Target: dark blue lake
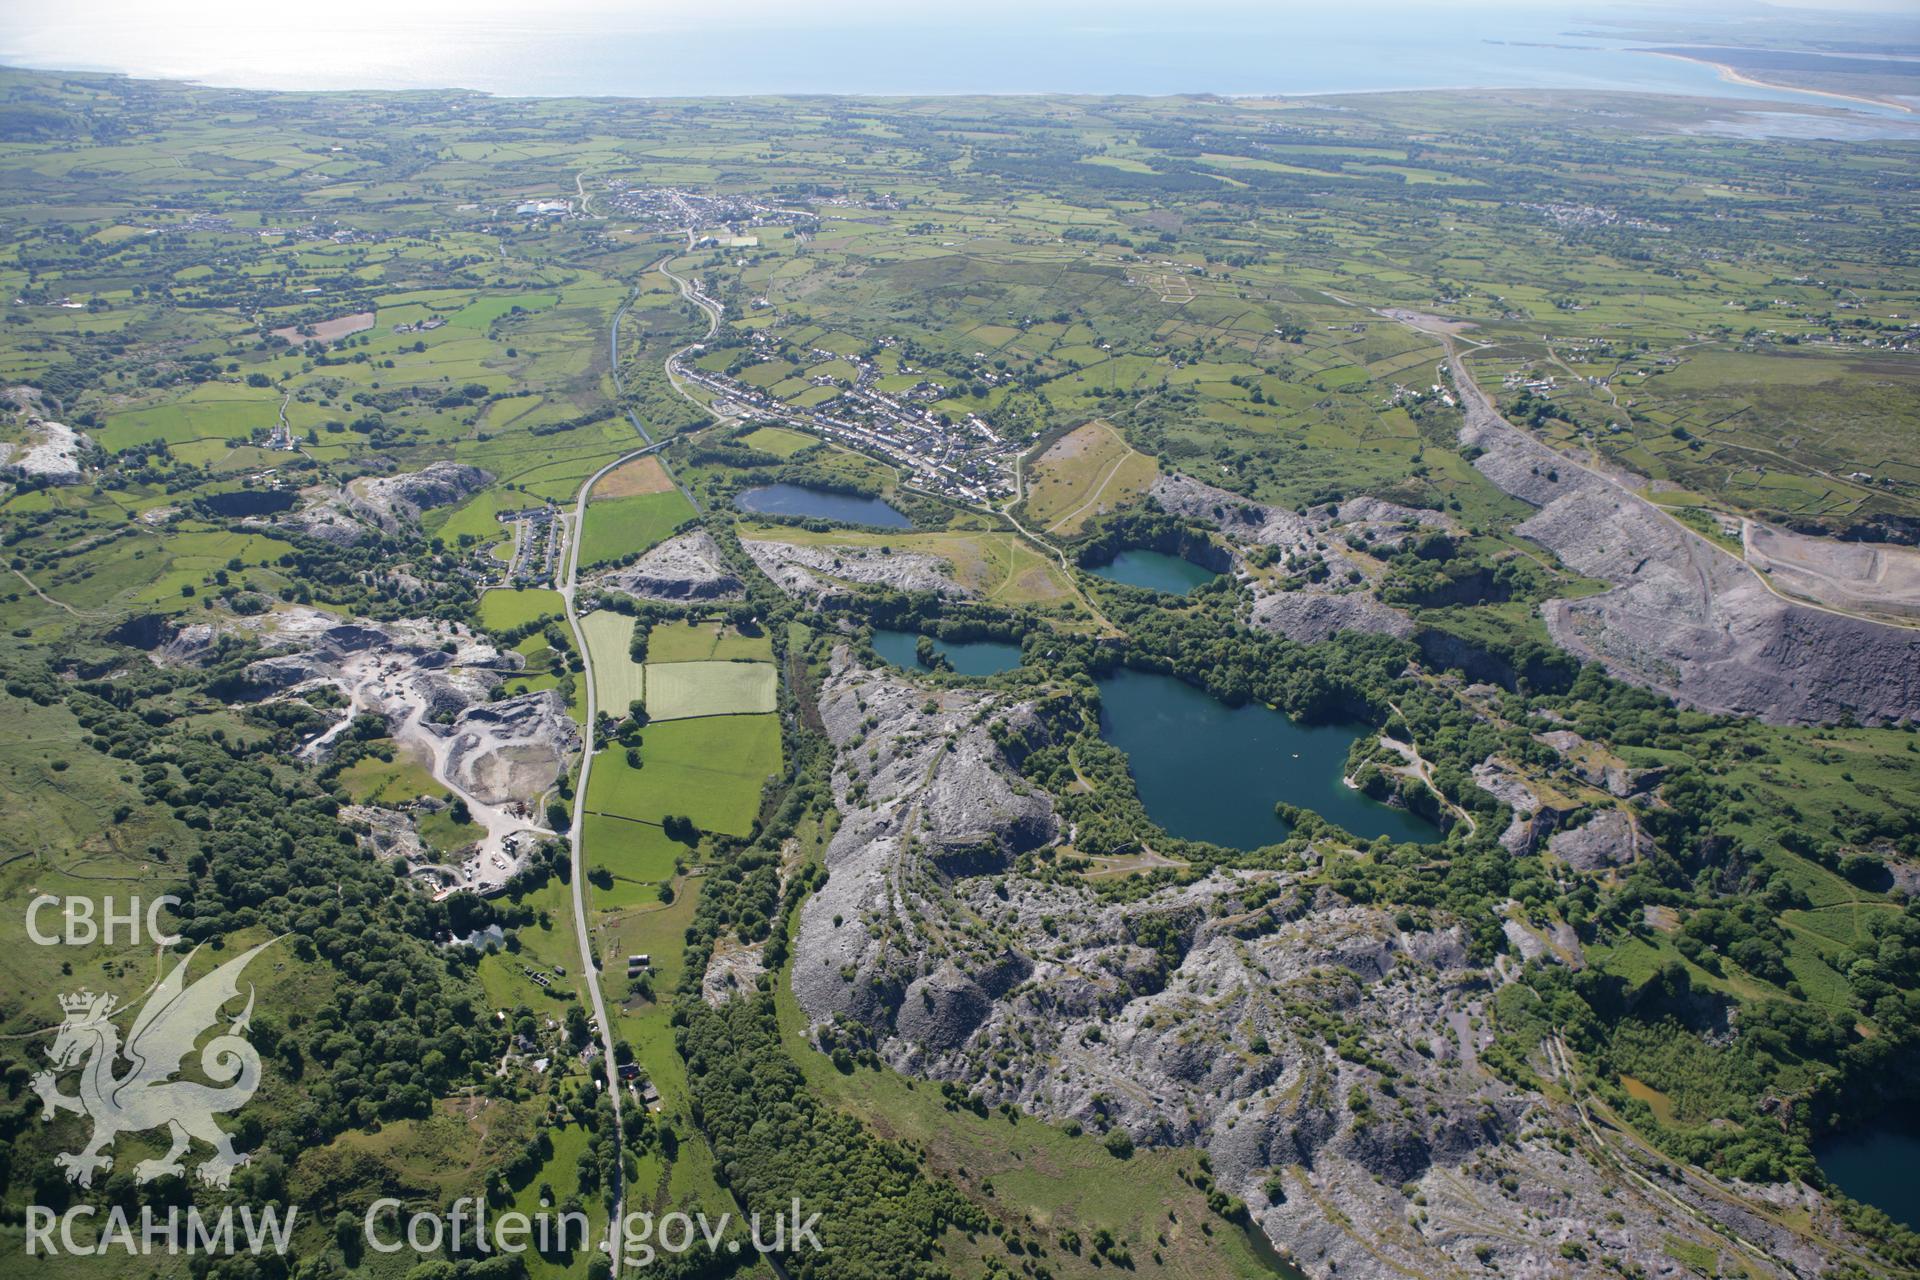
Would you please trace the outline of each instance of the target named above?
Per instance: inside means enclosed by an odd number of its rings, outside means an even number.
[[[1257,702],[1233,708],[1175,677],[1122,670],[1100,681],[1102,736],[1128,754],[1132,774],[1147,813],[1172,835],[1250,850],[1285,839],[1289,830],[1273,811],[1279,800],[1313,811],[1364,840],[1385,835],[1398,842],[1437,841],[1438,829],[1415,814],[1373,800],[1342,782],[1347,751],[1365,726],[1305,726]]]
[[[1920,1180],[1912,1175],[1920,1166],[1920,1129],[1890,1125],[1869,1131],[1847,1134],[1821,1142],[1814,1152],[1825,1175],[1852,1199],[1874,1205],[1905,1226],[1920,1231]]]
[[[952,642],[934,638],[932,642],[935,651],[947,659],[956,673],[971,676],[985,676],[1013,669],[1021,664],[1022,652],[1018,645],[995,641],[970,641]],[[918,669],[917,646],[920,637],[917,633],[893,630],[875,629],[872,645],[880,656],[894,665],[909,670]]]
[[[1144,549],[1128,549],[1120,552],[1110,563],[1089,569],[1097,576],[1129,585],[1182,596],[1218,576],[1216,572],[1176,555]]]
[[[735,504],[743,510],[754,513],[817,518],[894,529],[912,528],[911,522],[904,514],[881,499],[784,483],[746,489],[735,496]]]
[[[251,517],[276,513],[290,509],[295,504],[296,494],[286,490],[237,489],[203,496],[198,500],[208,509],[223,517]]]

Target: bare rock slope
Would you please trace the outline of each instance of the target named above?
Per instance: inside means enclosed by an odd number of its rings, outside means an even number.
[[[715,538],[702,528],[667,539],[632,564],[606,574],[601,581],[606,588],[644,599],[669,602],[739,599],[744,593],[743,585],[727,564]]]
[[[375,526],[359,516],[344,490],[328,485],[315,485],[301,490],[299,503],[291,510],[276,516],[270,521],[248,522],[257,527],[293,532],[338,546],[352,546],[368,539],[375,531]]]
[[[1305,645],[1324,641],[1345,630],[1407,637],[1414,628],[1406,614],[1378,600],[1370,591],[1342,585],[1353,562],[1327,536],[1338,527],[1349,533],[1364,531],[1379,545],[1394,545],[1410,531],[1422,526],[1444,527],[1446,520],[1437,513],[1417,510],[1371,498],[1352,499],[1338,507],[1316,507],[1304,515],[1260,503],[1176,473],[1161,475],[1149,491],[1165,511],[1215,525],[1236,549],[1236,567],[1251,578],[1241,547],[1270,546],[1286,554],[1321,558],[1332,571],[1323,583],[1296,581],[1290,590],[1274,590],[1265,580],[1254,578],[1254,604],[1248,621],[1256,628],[1277,632]]]
[[[948,598],[965,598],[975,594],[952,578],[952,565],[938,557],[924,553],[892,551],[882,547],[800,544],[767,539],[742,539],[742,547],[763,573],[789,595],[819,601],[846,597],[852,587],[864,585],[889,587],[903,592],[928,592]]]
[[[418,471],[356,480],[344,486],[318,485],[303,489],[295,508],[267,519],[245,521],[246,527],[299,534],[342,546],[355,545],[378,533],[394,533],[418,523],[423,510],[460,501],[490,484],[493,476],[480,468],[445,461],[433,463]]]
[[[1313,1276],[1478,1275],[1602,1277],[1616,1264],[1649,1276],[1680,1277],[1670,1242],[1735,1251],[1752,1276],[1812,1275],[1860,1248],[1825,1202],[1805,1187],[1773,1192],[1810,1226],[1798,1232],[1755,1210],[1755,1195],[1690,1171],[1667,1177],[1663,1159],[1569,1103],[1504,1081],[1482,1064],[1489,1000],[1512,969],[1471,960],[1460,923],[1439,918],[1407,931],[1389,909],[1353,904],[1304,882],[1300,871],[1221,873],[1120,905],[1072,881],[1048,883],[1008,870],[1013,851],[1054,839],[1053,803],[1020,779],[1003,753],[1045,740],[1031,707],[993,693],[929,691],[901,676],[860,668],[842,648],[820,693],[820,714],[839,755],[832,784],[844,819],[827,853],[828,882],[803,906],[791,984],[814,1028],[870,1044],[897,1070],[963,1084],[990,1106],[1005,1102],[1097,1132],[1122,1128],[1139,1144],[1197,1144],[1209,1153],[1217,1185],[1244,1200],[1265,1235]],[[1549,1041],[1534,1063],[1543,1074],[1571,1079],[1563,1049]]]
[[[1585,658],[1601,661],[1616,677],[1662,692],[1696,708],[1789,723],[1827,722],[1850,716],[1864,722],[1890,722],[1920,717],[1920,630],[1885,625],[1781,599],[1744,563],[1663,514],[1611,477],[1583,468],[1505,422],[1456,359],[1453,366],[1466,414],[1462,443],[1482,450],[1474,465],[1503,490],[1540,509],[1517,530],[1552,550],[1573,570],[1615,584],[1611,591],[1582,599],[1549,601],[1543,608],[1548,628],[1557,643]]]
[[[0,475],[16,475],[58,485],[78,484],[83,478],[82,455],[91,443],[84,434],[53,418],[57,406],[46,394],[31,386],[20,385],[0,389],[0,438]]]
[[[404,524],[416,524],[423,510],[453,503],[482,489],[492,482],[493,477],[482,468],[441,460],[420,470],[356,482],[354,509],[385,529],[392,531]]]

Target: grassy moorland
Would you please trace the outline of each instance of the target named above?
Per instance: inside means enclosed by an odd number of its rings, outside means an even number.
[[[1132,505],[1154,480],[1158,470],[1155,460],[1132,449],[1118,431],[1102,421],[1082,425],[1050,446],[1036,461],[1026,488],[1025,511],[1044,532],[1070,538],[1081,531],[1090,519]]]

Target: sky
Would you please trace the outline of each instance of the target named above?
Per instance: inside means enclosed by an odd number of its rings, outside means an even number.
[[[915,0],[440,0],[0,0],[0,62],[40,68],[110,71],[252,88],[470,88],[499,93],[663,94],[773,92],[1282,92],[1539,84],[1676,89],[1676,83],[1620,86],[1620,62],[1588,69],[1546,44],[1614,22],[1676,14],[1697,28],[1703,19],[1796,12],[1747,0],[1659,0],[1340,0],[963,0],[938,9]],[[1830,8],[1915,14],[1915,0],[1801,0]]]

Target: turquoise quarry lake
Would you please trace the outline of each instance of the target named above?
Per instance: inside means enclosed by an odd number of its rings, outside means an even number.
[[[1258,703],[1232,708],[1175,677],[1123,670],[1099,681],[1102,702],[1101,735],[1128,754],[1135,782],[1148,814],[1172,835],[1250,850],[1285,839],[1289,829],[1272,811],[1279,800],[1311,810],[1364,839],[1385,835],[1397,841],[1422,842],[1439,839],[1438,830],[1414,814],[1373,801],[1341,781],[1347,752],[1364,725],[1306,726]]]
[[[971,676],[985,676],[1013,669],[1021,664],[1022,652],[1018,645],[994,641],[967,641],[953,642],[936,638],[931,641],[935,651],[947,658],[956,673]],[[918,670],[917,645],[920,637],[917,633],[876,628],[872,644],[882,658],[896,666],[910,670]]]
[[[746,489],[735,496],[735,504],[743,510],[755,513],[819,518],[846,523],[855,523],[892,529],[911,529],[911,522],[904,514],[881,499],[785,483]]]
[[[1110,563],[1092,568],[1091,572],[1098,576],[1129,585],[1148,588],[1170,594],[1183,595],[1217,576],[1215,572],[1181,557],[1161,552],[1142,549],[1127,549],[1118,553]]]

